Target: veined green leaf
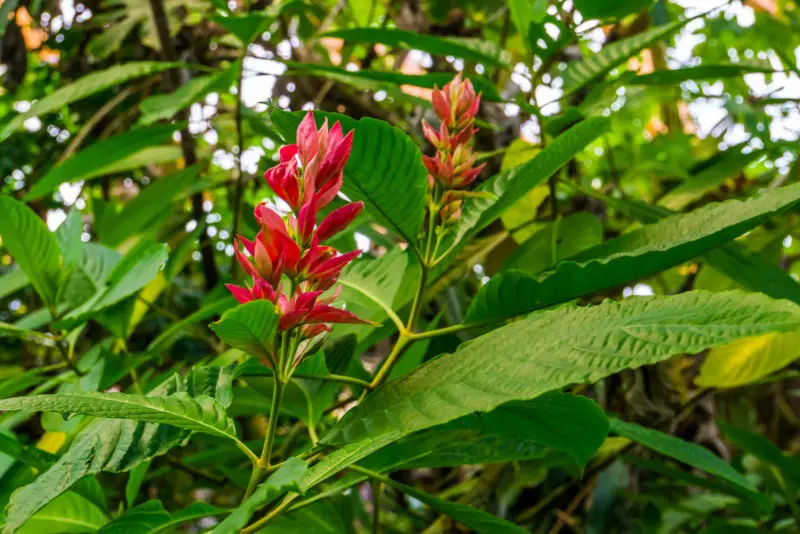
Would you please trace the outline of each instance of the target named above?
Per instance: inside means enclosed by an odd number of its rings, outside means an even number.
[[[71,103],[111,87],[119,86],[127,81],[174,68],[186,66],[182,63],[159,62],[153,61],[142,61],[117,65],[101,71],[97,71],[87,75],[72,83],[60,88],[51,94],[35,102],[27,112],[17,115],[0,130],[0,143],[19,128],[28,118],[40,116],[46,113],[57,110]]]
[[[567,69],[564,73],[564,85],[565,91],[572,92],[597,79],[635,55],[676,31],[691,19],[684,19],[660,26],[653,27],[637,35],[614,42],[604,47],[598,52],[578,61],[569,63]]]
[[[379,322],[385,320],[388,316],[397,317],[393,310],[393,303],[404,277],[408,263],[408,255],[399,248],[395,248],[377,259],[365,258],[359,259],[350,264],[341,274],[339,282],[343,287],[342,301],[347,302],[348,309],[363,319]],[[362,325],[346,328],[346,324],[336,328],[337,335],[345,335],[352,332],[361,338],[370,331]]]
[[[431,89],[435,87],[441,88],[452,80],[455,74],[443,72],[420,74],[406,74],[395,71],[379,71],[371,69],[352,71],[337,66],[305,63],[288,62],[287,66],[294,72],[310,75],[342,80],[348,82],[377,82],[398,85],[408,85]],[[482,93],[482,98],[491,102],[505,101],[491,81],[475,75],[468,76],[476,91]]]
[[[657,70],[653,72],[636,76],[626,83],[630,85],[664,85],[677,84],[689,80],[714,80],[733,77],[739,77],[749,73],[771,73],[775,71],[771,68],[763,66],[742,64],[718,64],[714,65],[703,65],[696,67],[689,67],[670,70]]]
[[[509,272],[496,277],[483,287],[476,296],[467,314],[468,321],[477,321],[517,315],[625,283],[642,277],[651,275],[691,259],[720,246],[759,225],[770,216],[789,208],[800,200],[800,184],[793,184],[744,201],[734,200],[707,205],[687,214],[675,214],[587,250],[560,263],[540,280],[519,273]]]
[[[567,307],[535,314],[466,343],[453,353],[431,360],[410,374],[389,382],[366,398],[364,403],[349,411],[322,441],[326,444],[340,446],[311,469],[302,486],[308,488],[354,462],[412,432],[435,426],[479,410],[488,411],[508,401],[530,399],[573,383],[590,383],[621,370],[653,363],[681,353],[693,354],[719,344],[770,331],[793,331],[800,325],[800,307],[786,301],[774,301],[762,295],[738,292],[712,293],[694,291],[671,297],[634,298],[587,308]]]
[[[479,191],[493,194],[488,198],[471,198],[465,200],[462,209],[462,214],[457,224],[451,232],[446,234],[438,251],[438,257],[445,257],[467,235],[472,235],[485,228],[502,214],[506,210],[551,176],[596,138],[608,130],[610,122],[607,118],[593,117],[581,122],[570,128],[523,165],[499,174],[479,187]]]
[[[96,419],[80,432],[69,448],[52,467],[40,475],[34,482],[16,490],[12,495],[6,510],[6,528],[12,531],[18,528],[40,509],[72,487],[85,476],[102,472],[124,472],[143,462],[165,453],[172,448],[186,441],[190,435],[190,431],[172,426],[118,419]],[[186,391],[186,384],[176,376],[172,376],[151,392],[152,396],[168,396],[179,391]]]
[[[308,466],[305,462],[297,458],[290,458],[273,474],[255,490],[253,494],[211,532],[218,534],[226,534],[230,532],[237,532],[244,528],[254,513],[276,499],[282,494],[291,491],[299,491],[299,484],[306,472]]]
[[[783,368],[800,357],[800,331],[787,333],[771,333],[756,337],[740,340],[725,346],[716,347],[709,352],[700,369],[700,373],[695,380],[696,385],[704,387],[726,388],[743,386],[757,381]]]
[[[210,328],[227,344],[263,361],[271,361],[273,358],[275,338],[277,331],[279,317],[275,309],[275,305],[268,300],[254,300],[229,310],[216,322],[211,324]]]
[[[611,432],[636,442],[659,453],[711,474],[745,491],[751,500],[758,504],[759,508],[768,510],[770,506],[766,499],[750,481],[723,460],[705,448],[662,432],[619,420],[615,418],[610,418],[610,428]]]
[[[118,393],[85,393],[41,395],[0,400],[0,410],[40,411],[66,413],[75,413],[114,419],[118,418],[165,424],[193,431],[236,440],[236,430],[234,421],[226,416],[224,408],[212,398],[204,395],[194,398],[185,393],[177,393],[164,397],[151,397]]]
[[[180,128],[181,124],[165,124],[148,127],[134,129],[97,142],[67,159],[49,170],[33,187],[25,196],[25,200],[32,200],[40,198],[56,190],[61,183],[92,179],[105,174],[107,167],[147,147],[161,144],[170,139],[174,131]]]
[[[97,229],[103,243],[111,247],[117,246],[123,242],[129,237],[143,231],[152,220],[171,204],[196,182],[201,166],[195,165],[184,169],[174,174],[158,180],[143,189],[117,214],[106,214],[103,218],[103,224]]]
[[[452,56],[493,66],[508,66],[496,53],[487,53],[476,43],[466,40],[448,39],[392,28],[363,27],[326,32],[323,36],[339,38],[348,43],[358,42],[372,44],[381,44],[406,50],[420,50],[436,56]]]
[[[385,224],[397,232],[414,250],[417,246],[417,238],[421,228],[426,207],[427,183],[427,171],[422,162],[420,150],[404,132],[382,121],[369,118],[356,121],[344,115],[332,113],[314,112],[318,127],[327,117],[329,126],[339,120],[344,132],[354,131],[353,147],[344,171],[344,181],[342,191],[353,201],[363,200],[366,206],[381,224]],[[281,133],[290,142],[294,142],[297,128],[304,115],[303,111],[292,113],[276,110],[271,113],[270,118]]]
[[[58,288],[62,273],[62,258],[57,239],[49,230],[43,220],[24,204],[8,196],[0,196],[0,231],[3,245],[13,257],[19,267],[23,271],[43,300],[51,306],[55,305]]]
[[[148,241],[141,241],[124,256],[114,267],[109,275],[105,287],[101,289],[83,305],[66,315],[58,324],[68,326],[74,326],[87,319],[96,313],[113,305],[125,298],[139,291],[155,278],[167,259],[167,245],[158,244]]]
[[[773,298],[781,299],[786,298],[800,305],[800,284],[779,267],[756,254],[749,253],[742,245],[734,241],[723,246],[705,253],[704,259],[714,268],[747,289],[763,293]],[[635,220],[647,224],[655,222],[669,216],[675,212],[659,206],[641,203],[630,200],[624,200],[598,195],[604,202]]]
[[[659,201],[659,205],[672,210],[681,210],[693,202],[699,199],[708,192],[720,186],[724,181],[741,172],[745,167],[763,156],[764,151],[754,151],[745,154],[734,150],[730,150],[721,153],[699,172],[693,173],[690,179],[682,183],[662,197]]]
[[[15,532],[19,534],[39,534],[47,532],[56,533],[77,533],[94,532],[108,522],[108,518],[105,512],[97,507],[85,498],[73,492],[68,492],[55,499],[33,516],[21,529],[12,530],[6,523],[3,533]]]
[[[55,232],[56,238],[62,253],[64,268],[68,268],[80,262],[84,243],[82,241],[81,236],[83,232],[83,218],[81,213],[77,208],[73,207],[69,212],[67,219],[60,224]]]

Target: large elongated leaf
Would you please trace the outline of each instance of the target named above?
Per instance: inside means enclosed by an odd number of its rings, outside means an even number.
[[[459,222],[450,233],[445,235],[438,256],[443,257],[459,243],[466,235],[478,232],[495,220],[507,209],[524,197],[532,190],[551,176],[596,138],[608,130],[610,123],[608,119],[594,117],[586,120],[570,128],[525,164],[500,174],[483,184],[478,190],[493,195],[487,198],[473,198],[465,200]]]
[[[43,220],[24,204],[8,196],[0,196],[0,236],[3,246],[8,250],[44,301],[52,306],[56,304],[56,296],[61,276],[62,257],[56,237],[49,230]]]
[[[765,498],[751,482],[727,463],[707,449],[662,432],[619,420],[611,417],[610,422],[611,432],[636,442],[662,454],[709,473],[745,491],[751,500],[755,502],[763,509],[769,509],[769,504]]]
[[[114,267],[104,285],[88,300],[82,305],[66,315],[59,324],[70,326],[78,324],[98,312],[110,307],[125,298],[139,291],[156,277],[166,260],[168,255],[166,245],[158,244],[148,241],[141,241],[124,256]]]
[[[65,413],[75,413],[114,419],[118,418],[172,425],[176,427],[230,439],[237,439],[234,421],[227,416],[223,407],[212,398],[207,396],[191,397],[184,392],[164,397],[151,397],[121,393],[100,393],[86,392],[73,394],[57,394],[22,397],[0,400],[0,410],[43,411]]]
[[[103,243],[111,247],[117,246],[130,237],[144,230],[147,226],[154,219],[196,182],[201,166],[196,165],[186,168],[172,175],[160,179],[143,189],[117,214],[105,214],[102,220],[102,224],[97,230]]]
[[[461,346],[456,352],[431,360],[410,374],[389,382],[366,398],[364,403],[348,412],[322,441],[327,444],[341,446],[312,468],[304,481],[304,487],[312,486],[340,469],[411,432],[435,426],[479,410],[486,411],[511,400],[530,399],[573,383],[588,383],[622,370],[657,362],[679,353],[696,353],[710,347],[759,333],[795,330],[800,324],[800,307],[786,301],[774,301],[762,295],[738,292],[712,293],[696,291],[672,297],[633,298],[620,302],[607,302],[592,308],[564,308],[534,314],[527,318],[489,333]]]
[[[101,534],[156,534],[160,532],[172,532],[183,523],[207,517],[214,517],[227,514],[230,510],[220,508],[201,502],[197,502],[182,510],[171,514],[165,509],[160,501],[151,500],[129,510],[105,525],[97,532]]]
[[[726,388],[743,386],[761,379],[781,369],[800,357],[800,331],[787,333],[772,333],[761,336],[745,339],[723,346],[714,348],[705,359],[701,367],[699,376],[695,380],[696,384],[705,387]]]
[[[419,500],[436,510],[449,516],[480,534],[526,534],[527,530],[507,520],[492,515],[484,511],[462,503],[444,500],[429,494],[414,487],[403,484],[387,477],[381,479],[387,484],[402,492]]]
[[[448,39],[392,28],[363,27],[326,32],[323,36],[339,38],[349,43],[359,42],[373,44],[382,44],[407,50],[420,50],[438,56],[451,56],[495,66],[507,66],[497,53],[487,53],[473,42],[464,40]]]
[[[277,332],[279,318],[272,303],[266,300],[255,300],[231,309],[222,316],[220,320],[210,325],[211,329],[225,342],[231,346],[258,358],[263,361],[271,361],[274,345],[274,339]]]
[[[689,21],[686,19],[655,27],[647,30],[635,36],[620,40],[603,47],[600,51],[579,61],[571,62],[564,73],[564,85],[566,91],[572,92],[597,79],[635,55],[676,31]]]
[[[109,138],[101,140],[72,156],[49,170],[34,186],[26,195],[25,200],[34,200],[55,191],[61,183],[86,180],[102,175],[107,166],[138,152],[144,148],[162,144],[170,139],[174,131],[179,128],[180,124],[166,124],[134,129]]]
[[[738,242],[731,242],[721,247],[707,252],[704,258],[711,266],[739,284],[744,288],[763,293],[774,298],[785,298],[800,304],[800,284],[779,267],[756,254],[750,253]],[[604,202],[637,221],[646,224],[652,223],[671,215],[673,212],[661,206],[639,203],[634,201],[617,199],[600,195]]]
[[[657,70],[653,72],[636,76],[626,83],[632,85],[663,85],[676,84],[688,80],[714,80],[718,79],[743,76],[744,74],[756,72],[767,73],[773,72],[773,68],[755,65],[737,64],[717,64],[715,65],[703,65],[696,67],[689,67],[670,70]]]
[[[380,71],[369,69],[353,71],[340,67],[327,65],[291,62],[287,64],[293,72],[299,72],[307,75],[323,77],[345,81],[350,83],[357,82],[369,82],[372,86],[380,83],[396,85],[408,85],[431,89],[435,87],[441,88],[452,80],[455,74],[443,72],[420,74],[407,74],[396,71]],[[499,102],[504,100],[496,88],[490,81],[478,76],[468,76],[476,91],[481,93],[484,100],[492,102]]]
[[[221,72],[212,75],[194,78],[176,90],[168,94],[160,94],[152,96],[141,102],[140,107],[143,115],[139,123],[147,125],[163,119],[170,119],[179,111],[202,99],[208,93],[217,91],[226,93],[234,83],[239,72],[241,63],[237,61]]]
[[[16,268],[1,276],[0,277],[0,300],[16,292],[29,285],[30,283],[29,279],[21,269]],[[0,238],[2,238],[2,234],[0,234]]]
[[[385,224],[394,230],[414,249],[417,245],[417,238],[421,228],[425,212],[427,189],[427,171],[422,162],[420,151],[414,143],[404,132],[382,121],[366,118],[356,121],[344,115],[332,113],[314,112],[318,127],[327,118],[330,125],[339,120],[344,132],[354,131],[353,147],[344,172],[343,192],[353,201],[362,200],[380,223]],[[286,140],[294,142],[297,128],[304,115],[300,112],[291,113],[276,110],[269,116]]]
[[[11,530],[8,524],[4,527],[3,533],[16,532],[20,534],[63,533],[77,533],[94,532],[108,522],[108,518],[104,511],[98,508],[87,499],[73,492],[69,492],[58,497],[33,516],[23,528],[16,530]]]
[[[117,473],[127,471],[143,462],[164,454],[174,447],[185,443],[191,434],[189,430],[170,425],[123,419],[96,419],[80,432],[69,448],[52,467],[39,476],[34,482],[15,491],[12,495],[6,510],[6,528],[12,531],[22,525],[35,513],[54,499],[72,487],[84,477],[104,471]],[[166,380],[149,394],[155,397],[167,397],[180,392],[207,394],[215,394],[216,388],[196,391],[187,384],[207,383],[202,374],[219,375],[211,367],[192,371],[188,381],[174,375]]]
[[[256,489],[254,493],[229,516],[212,531],[217,534],[226,534],[230,532],[237,532],[244,528],[254,513],[288,491],[299,491],[299,485],[307,469],[307,463],[297,458],[290,458],[274,473]]]
[[[511,272],[498,276],[480,289],[467,314],[469,322],[517,315],[621,284],[656,273],[691,259],[720,246],[760,224],[769,217],[795,204],[800,198],[800,184],[793,184],[744,201],[734,200],[707,205],[688,214],[676,214],[587,250],[559,264],[540,280],[518,273]]]
[[[342,301],[347,302],[348,309],[363,319],[379,322],[384,321],[393,311],[394,301],[404,277],[408,263],[408,255],[398,247],[376,259],[363,258],[355,261],[343,271],[339,281],[343,287],[342,296]],[[362,338],[369,330],[360,325],[348,328],[344,325],[336,329],[336,335],[345,335],[352,332]]]
[[[730,150],[721,153],[700,170],[692,175],[689,179],[672,190],[659,200],[659,205],[672,210],[681,210],[696,200],[700,199],[704,194],[716,188],[727,179],[739,173],[748,165],[763,156],[763,151],[753,151],[749,153],[744,153],[734,150]]]
[[[0,143],[22,126],[27,118],[36,117],[61,108],[74,102],[111,87],[119,86],[129,80],[175,68],[185,66],[181,63],[143,61],[116,65],[107,69],[89,74],[76,81],[61,88],[34,103],[28,111],[18,115],[0,130]]]

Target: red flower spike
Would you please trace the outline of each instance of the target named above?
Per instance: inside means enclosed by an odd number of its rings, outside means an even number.
[[[320,242],[326,241],[344,229],[360,214],[364,207],[364,203],[360,201],[353,203],[349,203],[344,206],[337,209],[332,212],[321,222],[317,231],[316,236]]]
[[[237,260],[243,269],[249,276],[253,276],[255,272],[255,269],[249,259],[245,255],[240,252],[238,242],[234,242],[234,252]],[[249,249],[245,243],[245,247]],[[251,244],[253,242],[247,242]]]
[[[362,252],[359,249],[348,253],[339,255],[333,258],[327,260],[314,266],[309,273],[309,277],[322,279],[330,277],[334,275],[338,277],[338,275],[343,268]]]
[[[304,321],[306,324],[313,323],[338,323],[361,324],[368,324],[377,325],[377,323],[359,318],[358,316],[346,310],[325,305],[316,305],[305,318]]]

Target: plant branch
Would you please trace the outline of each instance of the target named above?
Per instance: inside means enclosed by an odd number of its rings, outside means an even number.
[[[178,60],[177,54],[169,32],[168,20],[164,5],[163,0],[150,0],[152,13],[163,55],[167,61],[174,62]],[[202,257],[205,279],[205,287],[209,290],[217,285],[218,275],[212,244],[207,233],[200,233],[200,250]],[[186,166],[194,165],[197,161],[195,142],[186,125],[180,132],[180,141],[184,162]],[[192,208],[193,218],[199,223],[204,219],[203,200],[202,191],[192,195]],[[168,70],[166,79],[171,92],[176,90],[181,86],[177,69]],[[182,109],[176,115],[178,121],[188,122],[189,114],[187,109]]]
[[[369,388],[371,383],[351,376],[335,374],[317,375],[309,375],[301,373],[293,373],[293,378],[298,378],[310,380],[330,381],[356,385],[360,387]]]

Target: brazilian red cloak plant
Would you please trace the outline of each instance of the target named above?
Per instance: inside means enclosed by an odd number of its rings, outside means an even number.
[[[475,166],[476,156],[472,151],[473,138],[478,129],[474,127],[475,117],[479,109],[481,93],[476,94],[470,80],[464,80],[459,72],[442,90],[434,88],[432,95],[432,104],[440,123],[438,131],[423,120],[422,124],[425,136],[437,151],[433,156],[423,156],[423,161],[429,173],[429,183],[433,191],[434,201],[438,202],[438,209],[432,210],[432,214],[438,213],[444,222],[455,220],[460,216],[460,208],[464,197],[475,195],[465,190],[477,179],[485,164]]]
[[[297,143],[283,147],[280,151],[280,162],[265,173],[265,179],[276,195],[289,205],[291,213],[283,218],[266,204],[257,205],[254,215],[261,228],[253,241],[239,235],[235,248],[236,258],[252,281],[251,285],[244,287],[229,284],[225,285],[241,304],[262,298],[274,303],[279,317],[278,332],[292,334],[288,337],[279,335],[276,340],[266,340],[272,347],[269,365],[276,369],[281,339],[291,339],[296,352],[291,355],[293,366],[297,366],[308,352],[303,342],[329,332],[333,323],[370,323],[345,310],[330,305],[338,296],[340,288],[327,296],[322,295],[337,282],[343,268],[360,254],[358,250],[342,254],[325,242],[348,226],[364,208],[363,202],[349,203],[333,211],[317,225],[318,210],[326,206],[337,196],[342,184],[342,173],[352,148],[353,132],[344,135],[338,121],[329,130],[327,120],[317,130],[312,112],[308,112],[297,130]],[[288,282],[288,292],[283,281]],[[247,255],[239,247],[240,242]]]

